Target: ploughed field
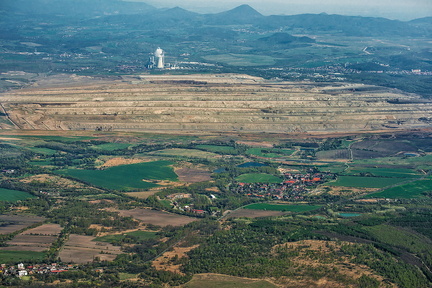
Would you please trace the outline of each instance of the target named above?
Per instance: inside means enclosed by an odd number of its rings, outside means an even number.
[[[432,102],[394,90],[368,85],[343,83],[275,82],[245,75],[228,75],[147,76],[100,82],[91,84],[87,81],[80,85],[39,86],[0,94],[0,124],[3,129],[11,128],[53,130],[139,131],[162,132],[241,132],[310,132],[331,131],[346,132],[421,128],[429,126],[432,121]]]

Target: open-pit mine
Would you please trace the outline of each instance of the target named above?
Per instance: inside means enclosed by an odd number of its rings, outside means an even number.
[[[23,89],[10,91],[0,94],[0,128],[5,129],[122,131],[141,131],[171,133],[186,132],[201,133],[224,132],[267,132],[272,133],[355,132],[381,130],[419,129],[432,126],[432,102],[415,95],[381,87],[358,84],[339,83],[287,82],[265,80],[261,78],[244,75],[224,74],[226,75],[158,75],[129,76],[111,80],[94,80],[88,77],[76,76],[70,82],[71,76],[65,76],[65,83],[45,79],[34,85]]]

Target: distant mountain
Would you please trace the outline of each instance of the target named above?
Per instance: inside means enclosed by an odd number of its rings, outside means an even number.
[[[425,31],[416,31],[409,23],[396,20],[391,20],[384,18],[353,16],[331,15],[326,14],[304,14],[289,16],[273,16],[263,17],[257,25],[262,28],[269,29],[276,29],[282,27],[286,27],[289,29],[302,29],[306,32],[322,32],[337,33],[349,36],[359,36],[363,37],[372,36],[404,36],[413,35],[422,36]]]
[[[256,21],[265,17],[249,5],[244,4],[235,8],[231,10],[215,14],[207,14],[207,21],[216,24],[226,24],[224,25],[233,24],[251,24],[256,22]]]
[[[0,0],[0,21],[5,18],[9,26],[15,25],[17,19],[21,21],[32,18],[49,16],[67,18],[75,18],[84,19],[90,23],[117,24],[125,27],[146,28],[158,27],[163,28],[197,28],[205,25],[218,26],[227,29],[232,29],[224,25],[245,25],[252,24],[257,28],[265,31],[276,30],[282,27],[286,30],[291,30],[297,33],[327,33],[361,37],[397,36],[428,37],[432,36],[432,17],[424,18],[406,22],[381,18],[319,14],[305,14],[289,16],[264,16],[249,5],[242,5],[228,11],[215,14],[198,14],[179,7],[168,9],[158,9],[142,2],[130,2],[118,0]],[[267,40],[276,43],[293,40],[285,35],[275,35]]]
[[[119,0],[1,0],[0,10],[7,13],[20,14],[45,15],[58,16],[62,16],[78,18],[84,18],[109,15],[122,14],[141,14],[156,10],[156,8],[142,2],[126,2]]]
[[[168,9],[164,10],[156,11],[152,14],[156,17],[169,18],[180,20],[191,20],[200,15],[200,14],[186,10],[180,7],[175,7],[173,8]]]
[[[122,26],[138,29],[149,29],[156,30],[160,28],[176,28],[179,30],[186,27],[196,27],[202,18],[202,15],[194,12],[189,11],[179,7],[164,9],[156,9],[143,14],[127,15],[123,14],[117,15],[112,15],[89,20],[89,22],[97,26],[98,23],[124,25]]]
[[[432,24],[432,17],[423,17],[425,18],[420,18],[409,21],[409,23],[414,24]]]
[[[429,36],[432,36],[432,17],[427,17],[423,18],[415,19],[414,20],[407,22],[411,25],[422,31],[425,31],[426,34],[427,32]]]

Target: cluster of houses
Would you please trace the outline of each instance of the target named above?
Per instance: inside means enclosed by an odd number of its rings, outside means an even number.
[[[231,186],[233,192],[249,196],[250,197],[265,198],[269,197],[280,200],[285,199],[298,199],[310,192],[310,189],[335,178],[333,173],[322,172],[318,173],[309,173],[305,174],[297,173],[284,173],[284,180],[280,183],[248,183],[238,182]]]
[[[0,269],[0,274],[7,276],[14,276],[21,277],[29,275],[40,274],[52,273],[56,274],[57,273],[61,273],[73,269],[77,269],[76,265],[68,264],[70,265],[61,265],[56,263],[48,264],[39,264],[26,266],[22,263],[15,265],[9,266],[5,264],[1,264]]]

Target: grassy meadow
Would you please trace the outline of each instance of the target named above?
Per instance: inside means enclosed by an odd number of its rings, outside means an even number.
[[[244,174],[237,177],[236,181],[244,183],[281,183],[283,180],[280,178],[273,175],[262,173],[247,173],[249,174]]]
[[[164,180],[177,181],[177,176],[171,166],[173,163],[169,161],[155,161],[153,162],[149,162],[134,164],[111,167],[104,170],[95,170],[73,169],[61,170],[58,173],[64,176],[68,176],[91,184],[97,186],[109,189],[124,191],[140,190],[159,186],[157,184],[146,181],[147,180]]]
[[[22,200],[31,199],[29,198],[34,198],[36,197],[26,192],[16,190],[12,190],[3,188],[0,188],[0,201],[14,202]]]
[[[12,263],[25,262],[23,261],[38,263],[36,262],[41,262],[45,258],[46,254],[42,252],[26,251],[8,251],[4,250],[4,251],[0,250],[0,258],[2,263]]]
[[[406,181],[408,179],[400,178],[391,178],[373,177],[351,176],[339,176],[336,180],[328,183],[325,185],[334,186],[348,187],[363,188],[382,188],[402,182]]]
[[[419,198],[425,197],[423,193],[432,191],[432,179],[430,178],[428,179],[418,180],[398,186],[389,188],[383,191],[371,194],[365,197],[370,198],[385,198],[396,199],[400,198],[404,199]]]

